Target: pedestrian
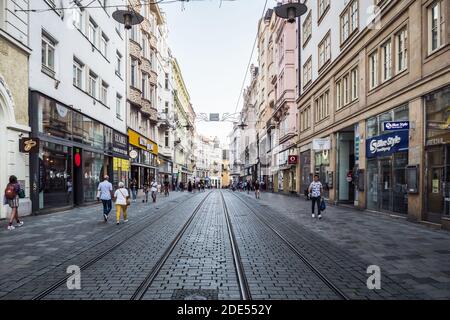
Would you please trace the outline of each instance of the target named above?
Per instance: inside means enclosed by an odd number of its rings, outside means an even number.
[[[184,183],[182,182],[180,182],[179,187],[182,193],[183,191],[184,193]]]
[[[156,201],[156,200],[158,189],[158,184],[154,178],[151,184],[151,193],[154,204]]]
[[[130,203],[128,190],[125,188],[125,184],[123,182],[119,182],[118,187],[114,194],[115,203],[116,211],[116,224],[119,225],[120,223],[120,219],[122,211],[123,213],[124,224],[128,222],[127,209],[129,207]]]
[[[150,190],[149,186],[147,182],[145,182],[143,186],[143,190],[145,197],[145,199],[141,201],[143,202],[148,203],[148,199],[149,191]]]
[[[7,229],[9,230],[13,230],[17,227],[23,226],[23,222],[19,218],[18,210],[19,204],[19,198],[24,198],[25,196],[24,190],[23,190],[18,182],[17,177],[12,174],[9,178],[9,182],[5,188],[4,197],[4,204],[8,204],[11,209],[11,214],[9,222]],[[16,221],[16,226],[12,226],[15,219]]]
[[[167,198],[169,195],[169,181],[167,180],[165,180],[164,185],[164,193]]]
[[[70,178],[68,178],[66,185],[67,190],[66,199],[67,204],[69,204],[71,200],[72,196],[73,188],[73,186]]]
[[[189,179],[188,186],[188,192],[191,193],[192,193],[193,189],[192,187],[192,183]]]
[[[130,184],[130,188],[132,195],[133,202],[136,202],[138,190],[137,180],[135,179],[134,178]]]
[[[247,187],[247,194],[250,194],[251,188],[251,181],[249,180],[247,180],[247,185],[246,183]]]
[[[109,181],[109,176],[105,174],[103,182],[99,183],[98,188],[97,197],[97,201],[102,201],[103,207],[103,214],[104,222],[107,222],[110,211],[111,213],[112,207],[112,201],[113,189],[112,185]]]
[[[312,201],[312,218],[315,218],[315,204],[317,203],[318,214],[318,218],[321,219],[322,218],[321,213],[320,202],[321,204],[321,198],[323,190],[322,184],[319,180],[319,175],[315,174],[317,175],[314,175],[314,180],[310,185],[308,189],[310,197]]]
[[[256,199],[260,199],[260,185],[258,180],[255,180],[254,184],[255,194]]]

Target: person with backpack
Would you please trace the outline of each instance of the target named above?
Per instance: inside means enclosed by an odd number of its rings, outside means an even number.
[[[121,212],[123,212],[123,215],[124,223],[128,223],[127,209],[130,204],[130,199],[128,191],[125,187],[125,185],[123,182],[119,182],[118,187],[114,194],[115,205],[116,209],[116,224],[119,225],[120,223]]]
[[[318,215],[318,218],[320,219],[322,218],[321,213],[321,196],[323,191],[323,187],[321,182],[319,180],[319,175],[315,174],[317,175],[314,175],[314,180],[310,185],[308,189],[309,194],[312,201],[312,218],[315,218],[315,206],[317,202]]]
[[[158,184],[155,179],[153,179],[151,185],[151,194],[154,204],[156,201],[157,194],[158,188]]]
[[[13,225],[14,220],[16,220],[16,227],[19,227],[23,226],[23,221],[20,221],[18,213],[19,202],[19,198],[25,198],[24,191],[19,184],[16,176],[12,175],[9,179],[9,182],[5,190],[4,196],[5,200],[4,203],[9,205],[11,209],[11,215],[7,229],[10,230],[14,230],[15,228]]]

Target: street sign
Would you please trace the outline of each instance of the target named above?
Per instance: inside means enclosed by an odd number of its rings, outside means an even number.
[[[130,158],[132,159],[136,159],[138,155],[138,152],[135,150],[131,150],[130,153]]]
[[[401,130],[408,130],[410,127],[410,122],[408,121],[388,121],[390,122],[385,122],[383,123],[384,131]]]
[[[210,113],[210,116],[209,121],[215,122],[219,122],[220,120],[220,114],[218,113]]]
[[[330,138],[324,138],[320,139],[313,139],[313,150],[316,151],[330,150],[331,148],[331,143]]]

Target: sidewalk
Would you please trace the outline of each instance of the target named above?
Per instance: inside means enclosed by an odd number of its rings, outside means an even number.
[[[311,219],[311,202],[298,197],[289,197],[273,193],[263,193],[259,201],[261,205],[269,208],[285,219],[286,223],[303,226],[336,245],[358,256],[370,265],[377,265],[386,270],[399,281],[404,282],[427,294],[431,298],[450,299],[450,232],[443,230],[435,230],[420,224],[412,223],[402,219],[396,219],[383,214],[369,213],[362,211],[337,206],[328,206],[321,220]],[[240,193],[253,201],[256,201],[253,194]]]

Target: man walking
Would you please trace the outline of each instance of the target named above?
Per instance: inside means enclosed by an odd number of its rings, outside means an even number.
[[[315,174],[317,175],[314,175],[314,180],[310,185],[308,189],[309,194],[312,201],[312,218],[315,218],[315,204],[317,203],[318,214],[318,218],[321,219],[321,211],[320,209],[321,197],[323,190],[322,184],[319,180],[319,175]]]
[[[104,221],[107,222],[110,211],[111,213],[112,207],[112,198],[111,196],[113,192],[113,188],[111,183],[109,181],[109,177],[110,176],[106,175],[104,177],[104,181],[99,184],[98,189],[97,200],[100,201],[101,199],[103,206],[103,213]]]
[[[258,180],[255,180],[254,184],[255,194],[256,199],[260,199],[260,184]]]
[[[157,194],[158,188],[158,184],[154,178],[151,184],[151,193],[154,204],[156,201]]]

